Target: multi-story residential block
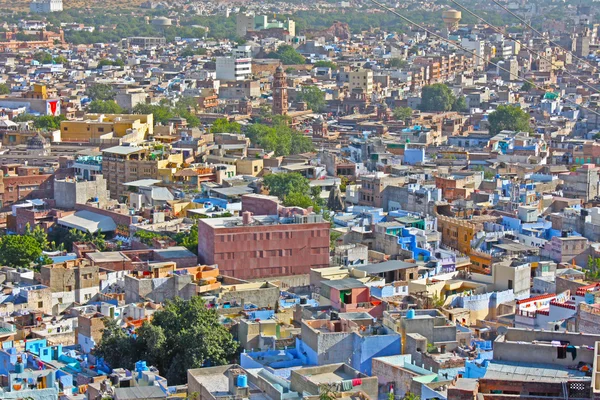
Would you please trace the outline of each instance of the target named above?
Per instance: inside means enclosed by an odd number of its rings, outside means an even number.
[[[402,186],[407,179],[404,177],[395,177],[381,173],[378,173],[374,175],[365,175],[361,176],[361,186],[359,190],[359,205],[377,207],[383,207],[384,190],[389,186]]]
[[[145,179],[158,180],[163,176],[171,180],[173,173],[173,168],[167,168],[168,165],[173,164],[181,166],[183,159],[182,153],[170,154],[166,153],[163,147],[157,150],[152,147],[124,146],[116,146],[102,150],[102,170],[104,175],[107,179],[107,187],[112,198],[118,198],[127,193],[127,186],[123,183],[133,182]],[[170,176],[164,175],[170,172]]]
[[[216,64],[216,78],[225,81],[243,81],[249,78],[252,74],[252,58],[221,57],[217,57]]]
[[[142,115],[116,114],[85,114],[82,120],[61,121],[61,140],[67,142],[90,142],[99,140],[104,137],[109,138],[120,138],[132,134],[138,139],[142,139],[147,135],[152,135],[154,128],[153,114]]]
[[[326,267],[329,263],[329,223],[323,220],[320,215],[297,215],[289,218],[272,215],[252,216],[251,212],[244,212],[242,217],[236,217],[201,219],[198,224],[198,252],[201,262],[208,264],[218,264],[221,273],[243,279],[260,278],[274,276],[308,274],[311,268]]]
[[[566,197],[579,198],[585,201],[591,200],[600,194],[599,186],[599,173],[600,169],[593,164],[584,164],[575,171],[559,174],[559,178],[564,181],[563,188]]]
[[[43,266],[40,271],[41,276],[40,281],[44,285],[48,286],[52,292],[53,302],[53,306],[61,310],[66,307],[76,302],[80,304],[84,304],[92,299],[99,291],[99,268],[86,259],[76,259],[59,263]]]
[[[471,241],[476,233],[477,232],[483,229],[482,224],[474,223],[464,220],[442,216],[441,215],[437,217],[438,231],[442,233],[442,243],[447,246],[454,248],[465,254],[469,254],[471,250]]]
[[[580,236],[571,235],[567,232],[563,231],[561,236],[555,236],[545,243],[543,248],[540,250],[540,254],[551,259],[557,263],[569,263],[588,249],[589,244],[587,238]]]
[[[47,13],[58,12],[63,11],[63,0],[33,0],[30,4],[30,12],[35,13]]]
[[[373,92],[373,71],[369,69],[360,69],[349,72],[348,76],[349,82],[349,87],[351,92],[357,89],[362,90],[362,94],[371,95]]]

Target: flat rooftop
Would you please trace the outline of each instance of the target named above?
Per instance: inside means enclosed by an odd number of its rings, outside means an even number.
[[[125,262],[131,260],[127,256],[120,252],[92,252],[85,255],[95,263],[118,262]]]
[[[501,361],[494,360],[489,363],[487,369],[484,379],[491,379],[508,380],[532,382],[563,382],[575,379],[589,380],[585,373],[577,370],[569,369],[553,364],[543,364]]]
[[[381,263],[365,265],[356,267],[357,270],[365,272],[369,274],[376,274],[405,269],[417,267],[418,264],[395,260],[387,261]]]
[[[330,280],[322,281],[321,284],[338,290],[344,290],[356,288],[363,288],[367,286],[357,279],[351,278],[346,278],[344,279]]]

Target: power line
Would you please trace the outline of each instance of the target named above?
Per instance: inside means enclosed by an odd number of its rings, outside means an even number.
[[[476,14],[463,5],[459,3],[455,0],[448,0],[464,10],[468,13],[482,21],[484,23],[488,25],[497,32],[503,35],[505,34],[501,29],[497,27],[490,23],[480,16]],[[507,34],[509,38],[520,45],[526,50],[535,55],[549,62],[552,67],[553,61],[544,55],[532,49],[515,38],[512,38],[510,34]],[[564,72],[575,79],[582,84],[586,86],[597,93],[600,93],[600,90],[582,80],[573,74],[565,68],[563,71]]]
[[[536,33],[543,38],[545,36],[540,32],[534,28],[527,22],[516,14],[500,3],[496,0],[492,0],[494,3],[514,17],[516,18],[524,24],[531,30]],[[593,69],[599,68],[595,66],[588,62],[588,61],[581,58],[576,55],[571,51],[567,49],[555,42],[548,38],[550,44],[560,48],[572,55],[576,59],[581,62],[585,63]]]
[[[467,53],[475,57],[484,61],[488,61],[484,57],[479,55],[475,52],[468,49],[463,46],[432,31],[416,23],[392,9],[382,4],[376,0],[368,0],[382,9],[391,13],[397,16],[406,22],[424,31],[430,35],[458,48]],[[567,98],[562,98],[564,100],[592,113],[600,117],[600,112],[596,111],[584,106],[578,104],[574,101]],[[546,92],[546,89],[534,82],[523,78],[524,81],[541,90]],[[499,69],[509,73],[510,77],[510,71],[494,62],[489,61],[489,64],[495,66]]]

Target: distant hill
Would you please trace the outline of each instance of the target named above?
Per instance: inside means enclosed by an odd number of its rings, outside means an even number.
[[[65,9],[72,8],[83,8],[87,7],[94,8],[113,8],[117,6],[121,8],[129,8],[140,7],[138,6],[147,0],[63,0],[63,6]],[[28,11],[29,9],[30,0],[0,0],[0,9],[7,9],[21,11]]]

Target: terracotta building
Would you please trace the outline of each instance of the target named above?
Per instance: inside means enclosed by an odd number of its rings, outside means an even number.
[[[290,275],[308,274],[311,268],[327,267],[329,263],[329,232],[330,224],[322,219],[321,215],[294,215],[284,208],[278,211],[276,204],[272,209],[280,214],[253,216],[250,211],[244,211],[242,217],[233,217],[198,220],[198,250],[200,262],[206,264],[217,264],[222,274],[242,279],[248,279]]]

